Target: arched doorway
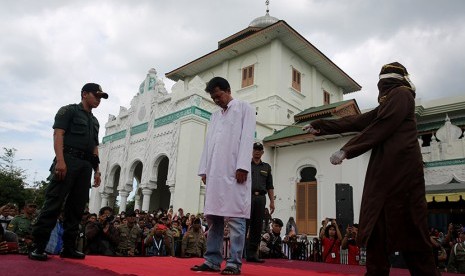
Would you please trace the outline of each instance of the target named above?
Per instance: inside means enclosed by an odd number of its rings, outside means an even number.
[[[140,186],[142,175],[143,168],[143,164],[141,161],[137,161],[133,166],[132,173],[133,171],[132,182],[132,189],[128,197],[128,203],[126,209],[127,210],[141,209],[141,203],[143,198],[142,194],[140,190]]]
[[[167,156],[162,156],[155,164],[157,172],[157,188],[153,192],[151,198],[150,206],[149,210],[151,211],[161,209],[168,210],[170,202],[171,192],[170,194],[169,188],[166,184],[168,173],[169,160]]]
[[[110,180],[112,184],[111,187],[111,192],[108,197],[108,206],[114,209],[118,204],[116,202],[119,195],[118,196],[118,191],[117,189],[119,185],[120,180],[121,168],[119,165],[115,165],[112,170],[112,172],[110,176]]]

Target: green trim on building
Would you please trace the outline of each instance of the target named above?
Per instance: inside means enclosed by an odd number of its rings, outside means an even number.
[[[190,115],[195,115],[205,119],[210,120],[211,113],[207,111],[195,106],[191,106],[182,110],[172,113],[154,120],[154,127],[159,127],[171,123],[180,118]],[[103,137],[102,143],[104,144],[110,142],[126,138],[127,130],[123,130],[116,133]],[[130,136],[144,132],[148,130],[148,122],[146,122],[130,128]]]
[[[195,106],[191,106],[182,110],[172,113],[154,120],[154,127],[159,127],[164,125],[169,124],[183,117],[190,115],[195,115],[205,119],[209,120],[211,116],[211,113]]]
[[[127,131],[125,130],[123,130],[116,133],[103,137],[102,143],[104,144],[108,142],[112,142],[117,140],[124,139],[126,136]]]
[[[415,114],[418,116],[422,117],[436,115],[440,115],[453,112],[459,111],[463,111],[465,108],[465,102],[455,102],[453,103],[452,103],[436,106],[425,108],[421,105],[421,104],[415,107]]]
[[[465,158],[461,158],[459,159],[444,160],[440,161],[425,162],[425,168],[438,167],[448,166],[459,165],[464,165],[465,163]]]
[[[131,126],[130,134],[131,136],[137,134],[144,132],[148,130],[148,122],[142,124],[132,127]]]

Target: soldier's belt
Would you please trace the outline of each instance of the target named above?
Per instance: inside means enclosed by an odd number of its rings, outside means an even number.
[[[96,168],[100,162],[99,157],[96,155],[92,153],[90,153],[77,149],[68,146],[64,146],[64,152],[73,156],[80,159],[89,161],[92,165],[93,168]]]
[[[81,150],[66,146],[64,146],[64,153],[67,153],[73,156],[81,159],[85,159],[85,160],[89,159],[92,154],[86,152]]]

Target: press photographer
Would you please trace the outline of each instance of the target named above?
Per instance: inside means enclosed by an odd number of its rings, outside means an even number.
[[[113,222],[114,218],[113,213],[113,209],[107,206],[100,209],[98,221],[90,223],[86,226],[87,248],[87,254],[104,255],[108,256],[112,256],[116,255],[116,249],[119,243],[119,233],[118,229],[114,227]]]

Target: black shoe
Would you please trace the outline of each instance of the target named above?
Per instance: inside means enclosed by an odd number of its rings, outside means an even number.
[[[247,263],[248,262],[263,263],[266,261],[262,259],[260,259],[257,257],[249,257],[251,258],[246,258]]]
[[[42,261],[46,261],[48,258],[47,254],[43,251],[45,250],[36,249],[30,252],[29,253],[29,259],[34,260]]]
[[[61,253],[60,252],[60,257],[63,258],[79,259],[83,259],[85,258],[85,254],[74,249],[65,249],[67,248],[63,249]]]

